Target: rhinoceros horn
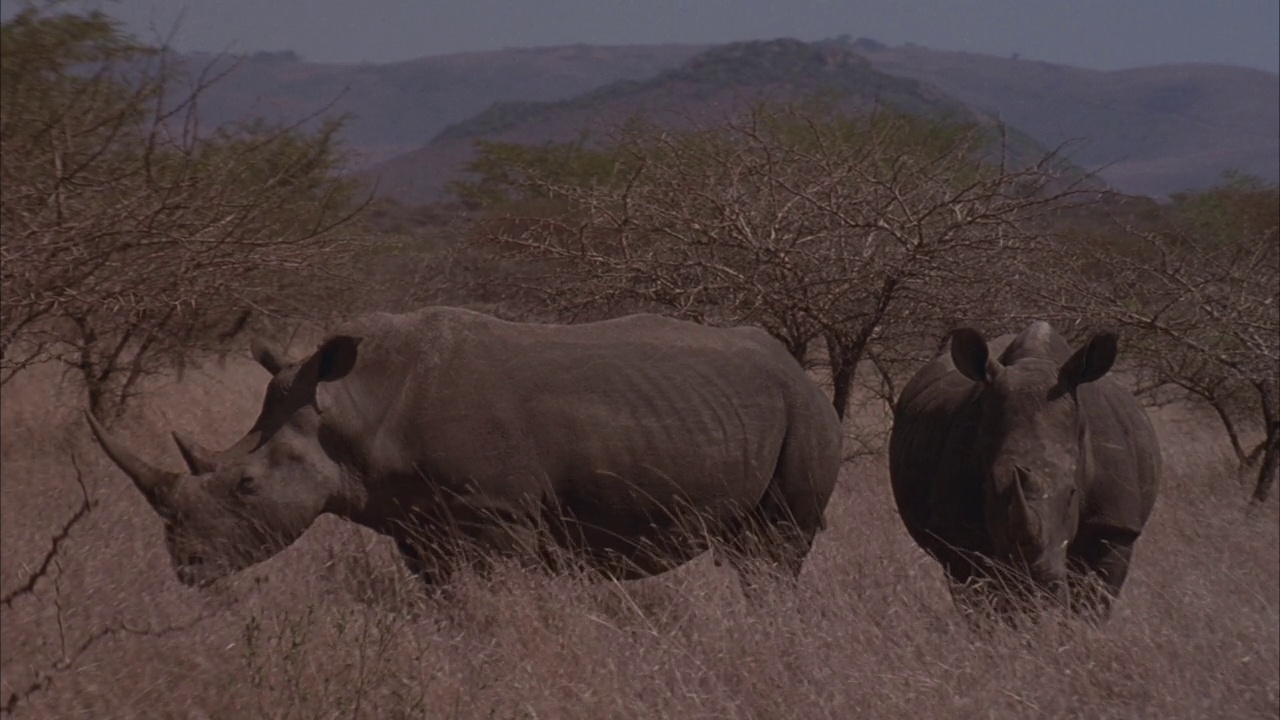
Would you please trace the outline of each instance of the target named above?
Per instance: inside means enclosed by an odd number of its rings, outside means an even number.
[[[96,439],[106,453],[125,474],[129,476],[144,495],[157,508],[163,506],[178,476],[177,474],[157,468],[142,460],[120,443],[106,431],[91,413],[85,411],[85,416]]]
[[[1031,539],[1038,540],[1043,530],[1039,517],[1031,508],[1026,495],[1030,494],[1038,496],[1040,492],[1040,488],[1033,475],[1022,468],[1016,468],[1014,481],[1015,495],[1011,510],[1011,520],[1024,529]]]
[[[225,462],[241,457],[256,448],[261,438],[261,432],[256,430],[250,432],[230,448],[219,452],[213,451],[175,430],[171,434],[185,462],[193,474],[198,475],[214,471]]]
[[[192,474],[198,475],[213,472],[217,466],[217,454],[193,440],[174,430],[171,434],[183,458]]]

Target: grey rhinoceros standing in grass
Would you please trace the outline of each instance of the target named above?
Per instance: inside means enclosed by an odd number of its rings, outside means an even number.
[[[1156,497],[1160,467],[1158,439],[1146,414],[1131,393],[1106,375],[1116,358],[1117,336],[1097,333],[1075,352],[1046,322],[1034,322],[1017,335],[1005,335],[989,343],[974,329],[953,331],[947,349],[917,372],[904,388],[896,408],[890,443],[890,468],[893,493],[903,521],[914,540],[942,564],[962,605],[982,597],[1005,600],[1038,588],[1090,618],[1104,619],[1124,583],[1135,543],[1149,517]],[[1013,592],[993,596],[973,591],[991,584]],[[1089,576],[1100,579],[1104,592],[1089,592]]]
[[[486,559],[503,554],[548,563],[568,557],[619,578],[635,578],[668,570],[721,541],[735,567],[762,565],[796,575],[819,528],[841,464],[842,431],[830,401],[779,342],[757,328],[714,328],[647,314],[578,325],[520,324],[456,308],[429,308],[408,315],[374,314],[349,323],[299,362],[288,362],[264,343],[254,343],[255,358],[272,375],[258,420],[240,443],[215,455],[174,434],[191,474],[170,473],[142,461],[88,417],[98,442],[164,518],[166,541],[180,580],[198,586],[268,558],[299,537],[322,512],[341,516],[394,538],[409,567],[429,583],[445,583],[465,558],[484,567]]]

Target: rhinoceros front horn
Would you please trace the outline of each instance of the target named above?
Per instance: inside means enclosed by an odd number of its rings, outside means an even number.
[[[135,484],[154,506],[163,505],[178,476],[177,474],[157,468],[142,460],[121,444],[105,430],[91,413],[85,411],[85,416],[96,439],[106,453],[121,470],[132,479]]]
[[[184,460],[192,474],[198,475],[215,471],[217,464],[217,454],[202,446],[197,442],[185,436],[174,430],[171,434]]]

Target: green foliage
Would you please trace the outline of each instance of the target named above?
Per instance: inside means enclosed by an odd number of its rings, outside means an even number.
[[[1250,238],[1265,238],[1269,235],[1274,243],[1276,229],[1280,224],[1280,188],[1273,183],[1269,184],[1254,176],[1229,171],[1223,174],[1221,183],[1209,189],[1172,195],[1171,217],[1176,228],[1185,236],[1216,246],[1233,245]]]
[[[148,117],[148,103],[156,98],[160,88],[156,82],[131,85],[112,71],[122,63],[137,60],[153,53],[122,35],[116,23],[103,14],[47,16],[28,8],[0,27],[0,132],[5,140],[5,171],[20,165],[26,181],[51,182],[62,169],[93,161],[93,155]],[[57,162],[23,162],[32,153]],[[56,157],[48,158],[53,144],[60,145]]]
[[[581,190],[622,181],[647,163],[696,163],[734,151],[733,145],[743,145],[743,135],[722,128],[673,130],[656,126],[636,117],[608,145],[589,144],[590,136],[584,132],[575,141],[532,146],[479,139],[473,141],[477,156],[464,167],[472,179],[454,181],[446,188],[453,196],[472,207],[497,208],[513,201],[547,199],[551,188],[573,187]],[[806,102],[790,105],[762,102],[751,109],[745,120],[769,145],[796,153],[830,152],[834,148],[850,153],[861,153],[876,144],[883,171],[898,158],[912,156],[932,160],[949,156],[958,171],[952,177],[958,185],[974,181],[979,173],[995,171],[984,160],[987,149],[971,142],[975,135],[984,131],[976,123],[937,116],[921,116],[885,109],[861,116],[841,113],[831,97],[819,95]]]
[[[960,102],[924,86],[918,81],[880,72],[858,54],[835,46],[824,47],[791,39],[729,43],[709,49],[680,66],[642,80],[619,80],[585,94],[562,101],[497,103],[470,119],[447,127],[436,136],[435,141],[451,141],[498,134],[533,120],[544,120],[558,112],[592,110],[613,105],[629,106],[642,105],[647,120],[682,116],[687,109],[679,99],[696,95],[713,98],[722,93],[725,100],[753,95],[787,98],[822,94],[849,108],[881,107],[900,113],[945,120],[966,117],[972,112]],[[1027,135],[1014,133],[1021,152],[1031,157],[1039,150]]]
[[[753,116],[776,145],[804,152],[814,152],[821,148],[835,148],[859,154],[873,145],[877,146],[880,170],[888,170],[895,160],[907,155],[929,160],[948,158],[957,170],[964,166],[967,170],[954,176],[956,183],[972,182],[983,168],[986,148],[973,142],[975,136],[995,141],[997,137],[975,122],[939,114],[923,115],[882,107],[866,114],[847,114],[840,111],[830,96],[816,96],[806,102],[787,107],[763,102],[754,109]]]
[[[1219,185],[1206,190],[1179,194],[1154,216],[1142,211],[1112,227],[1095,230],[1071,271],[1061,275],[1073,284],[1062,305],[1101,323],[1125,327],[1125,359],[1132,364],[1144,390],[1158,398],[1180,397],[1203,403],[1217,413],[1243,471],[1261,458],[1253,499],[1265,501],[1280,469],[1280,402],[1275,389],[1280,385],[1280,216],[1280,189],[1252,177],[1228,172]],[[1264,430],[1262,442],[1250,448],[1246,438],[1251,425]]]
[[[309,232],[311,228],[332,221],[336,215],[350,212],[359,188],[357,181],[336,175],[347,159],[340,145],[340,134],[345,124],[345,119],[324,119],[314,130],[307,132],[256,118],[215,129],[206,142],[200,143],[193,156],[193,172],[211,177],[221,175],[225,181],[259,192],[267,192],[285,201],[284,206],[259,215],[260,221],[272,223],[283,237]]]
[[[476,157],[464,167],[475,179],[452,181],[447,188],[450,193],[469,206],[493,208],[513,201],[543,199],[547,197],[547,187],[568,185],[582,187],[611,182],[618,177],[621,158],[616,148],[593,148],[588,146],[589,136],[584,133],[576,141],[564,143],[550,143],[540,146],[482,140],[475,140]]]
[[[3,53],[0,74],[6,84],[35,75],[40,75],[46,84],[83,86],[83,82],[69,75],[69,69],[81,64],[99,65],[154,54],[154,49],[139,44],[122,32],[119,23],[97,10],[84,15],[69,14],[49,15],[36,8],[27,8],[0,26],[0,47]]]
[[[530,309],[542,304],[554,314],[576,318],[645,310],[669,313],[706,322],[757,325],[775,336],[802,363],[812,342],[822,340],[830,357],[836,410],[845,411],[857,364],[872,355],[879,362],[932,343],[935,332],[961,315],[1002,316],[1019,279],[1027,276],[1016,249],[1040,247],[1040,223],[1052,208],[1070,202],[1075,185],[1053,191],[1052,158],[1018,167],[990,162],[993,132],[979,124],[878,108],[869,114],[847,115],[829,95],[802,104],[760,104],[730,123],[708,127],[672,129],[637,119],[608,146],[588,149],[581,143],[533,149],[507,144],[485,144],[471,169],[478,178],[460,189],[493,214],[474,228],[475,247],[524,264],[518,268],[490,262],[491,274],[514,271],[480,285],[511,292],[491,300]],[[538,199],[554,201],[543,206],[514,203]]]

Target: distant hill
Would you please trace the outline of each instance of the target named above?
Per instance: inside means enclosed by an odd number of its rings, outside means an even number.
[[[1129,193],[1157,196],[1214,183],[1224,169],[1238,169],[1272,181],[1280,180],[1280,76],[1260,70],[1226,65],[1168,65],[1103,72],[1027,60],[970,53],[937,51],[914,45],[891,47],[861,38],[847,45],[870,60],[878,70],[935,84],[962,101],[995,113],[1050,147],[1069,140],[1083,140],[1071,149],[1072,158],[1091,169],[1109,164],[1101,176],[1114,186]]]
[[[440,55],[391,64],[318,64],[301,61],[293,52],[258,53],[233,59],[237,64],[226,77],[208,89],[200,104],[203,123],[207,126],[239,118],[251,113],[274,119],[298,120],[333,104],[325,113],[353,115],[343,137],[357,156],[357,165],[366,165],[421,147],[447,126],[472,116],[500,101],[542,101],[569,98],[619,79],[646,78],[680,63],[703,49],[700,45],[604,46],[575,45],[559,47]],[[195,54],[183,58],[194,72],[216,61],[212,56]],[[212,67],[230,69],[233,58],[221,58]]]
[[[727,44],[713,48],[649,79],[619,81],[567,100],[537,103],[500,103],[466,121],[448,127],[423,148],[379,164],[362,174],[377,180],[379,192],[410,203],[441,199],[445,183],[460,176],[460,167],[471,155],[476,138],[528,144],[573,140],[582,130],[590,130],[594,138],[607,135],[638,115],[672,128],[731,119],[755,102],[765,98],[777,101],[799,100],[830,92],[840,110],[868,110],[878,103],[905,112],[990,122],[994,119],[926,83],[877,71],[866,59],[848,49],[784,39]],[[1021,149],[1035,146],[1029,137],[1019,135]]]
[[[1121,191],[1156,196],[1215,183],[1223,169],[1240,169],[1274,182],[1280,180],[1280,76],[1255,69],[1216,65],[1175,65],[1102,72],[1009,57],[941,51],[910,44],[895,47],[844,37],[815,45],[866,57],[872,71],[918,82],[923,93],[994,113],[1049,148],[1065,140],[1081,140],[1071,150],[1073,158],[1090,169],[1108,165],[1102,177]],[[400,63],[329,65],[304,62],[292,53],[259,53],[241,58],[239,67],[209,91],[200,104],[204,126],[254,113],[274,117],[298,118],[334,102],[331,112],[355,114],[344,136],[363,168],[422,150],[442,132],[441,143],[492,132],[515,132],[510,124],[528,114],[549,113],[536,121],[554,132],[547,118],[588,116],[592,102],[617,100],[591,93],[609,85],[609,92],[627,96],[641,86],[667,71],[693,73],[713,71],[683,65],[710,47],[693,45],[611,46],[571,46],[433,56]],[[741,94],[746,89],[730,54],[706,57],[705,62],[719,62],[723,81]],[[694,82],[666,76],[671,96],[698,101]],[[457,164],[465,159],[466,149],[435,147],[433,162]],[[519,131],[525,140],[538,143],[554,136],[537,138],[531,129]],[[777,74],[769,81],[775,89],[791,81]],[[396,175],[408,160],[383,164]],[[195,68],[209,62],[209,56],[189,56]],[[905,86],[883,81],[886,94]]]

